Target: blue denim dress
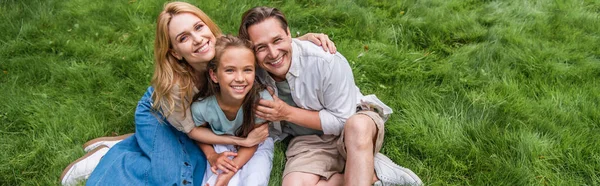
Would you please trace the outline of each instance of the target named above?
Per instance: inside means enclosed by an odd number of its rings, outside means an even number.
[[[144,95],[138,103],[135,114],[135,133],[112,147],[108,152],[101,160],[87,181],[86,185],[200,185],[204,175],[207,161],[205,156],[195,143],[186,134],[179,131],[172,127],[163,116],[158,113],[153,111],[151,107],[153,87],[149,87]]]

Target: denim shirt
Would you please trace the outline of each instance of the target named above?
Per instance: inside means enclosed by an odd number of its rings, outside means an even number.
[[[101,160],[87,181],[86,185],[201,185],[207,162],[205,156],[196,144],[184,133],[179,131],[169,124],[163,116],[153,110],[151,106],[152,102],[151,95],[154,89],[150,86],[147,91],[139,102],[135,114],[135,134],[114,145],[109,151]]]

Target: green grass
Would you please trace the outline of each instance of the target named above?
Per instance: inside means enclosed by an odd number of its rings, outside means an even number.
[[[386,125],[386,135],[383,152],[396,162],[415,171],[429,185],[600,185],[600,6],[600,2],[591,0],[487,1],[408,0],[392,1],[359,0],[355,1],[262,1],[220,1],[190,1],[208,13],[226,33],[236,33],[242,12],[254,6],[265,5],[280,7],[289,18],[292,33],[321,32],[328,34],[352,65],[357,84],[365,94],[375,94],[396,111]],[[57,185],[60,174],[65,166],[84,154],[81,145],[94,137],[134,132],[133,113],[137,102],[149,84],[153,69],[152,48],[156,17],[163,5],[162,1],[131,0],[127,1],[60,0],[0,0],[0,109],[0,185]],[[280,186],[284,145],[278,144],[271,183]]]

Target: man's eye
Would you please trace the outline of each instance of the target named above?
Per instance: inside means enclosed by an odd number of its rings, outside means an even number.
[[[258,52],[264,51],[264,47],[259,47],[255,49],[257,53]]]

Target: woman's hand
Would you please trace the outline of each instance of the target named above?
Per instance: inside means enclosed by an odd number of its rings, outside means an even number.
[[[313,33],[308,33],[304,35],[297,38],[300,40],[305,40],[310,41],[317,45],[322,47],[325,51],[329,51],[331,54],[335,54],[336,52],[336,48],[334,43],[329,38],[326,34],[320,33],[321,34]]]
[[[214,174],[218,174],[217,170],[221,170],[225,173],[231,172],[230,171],[235,173],[239,169],[235,164],[229,157],[229,156],[233,156],[233,157],[237,156],[237,153],[228,151],[225,151],[225,152],[213,154],[214,155],[207,156],[207,158],[211,166],[211,170]]]
[[[247,147],[252,147],[257,145],[265,140],[268,136],[269,135],[268,126],[267,124],[263,124],[253,129],[243,141],[241,145],[240,143],[240,146]]]

